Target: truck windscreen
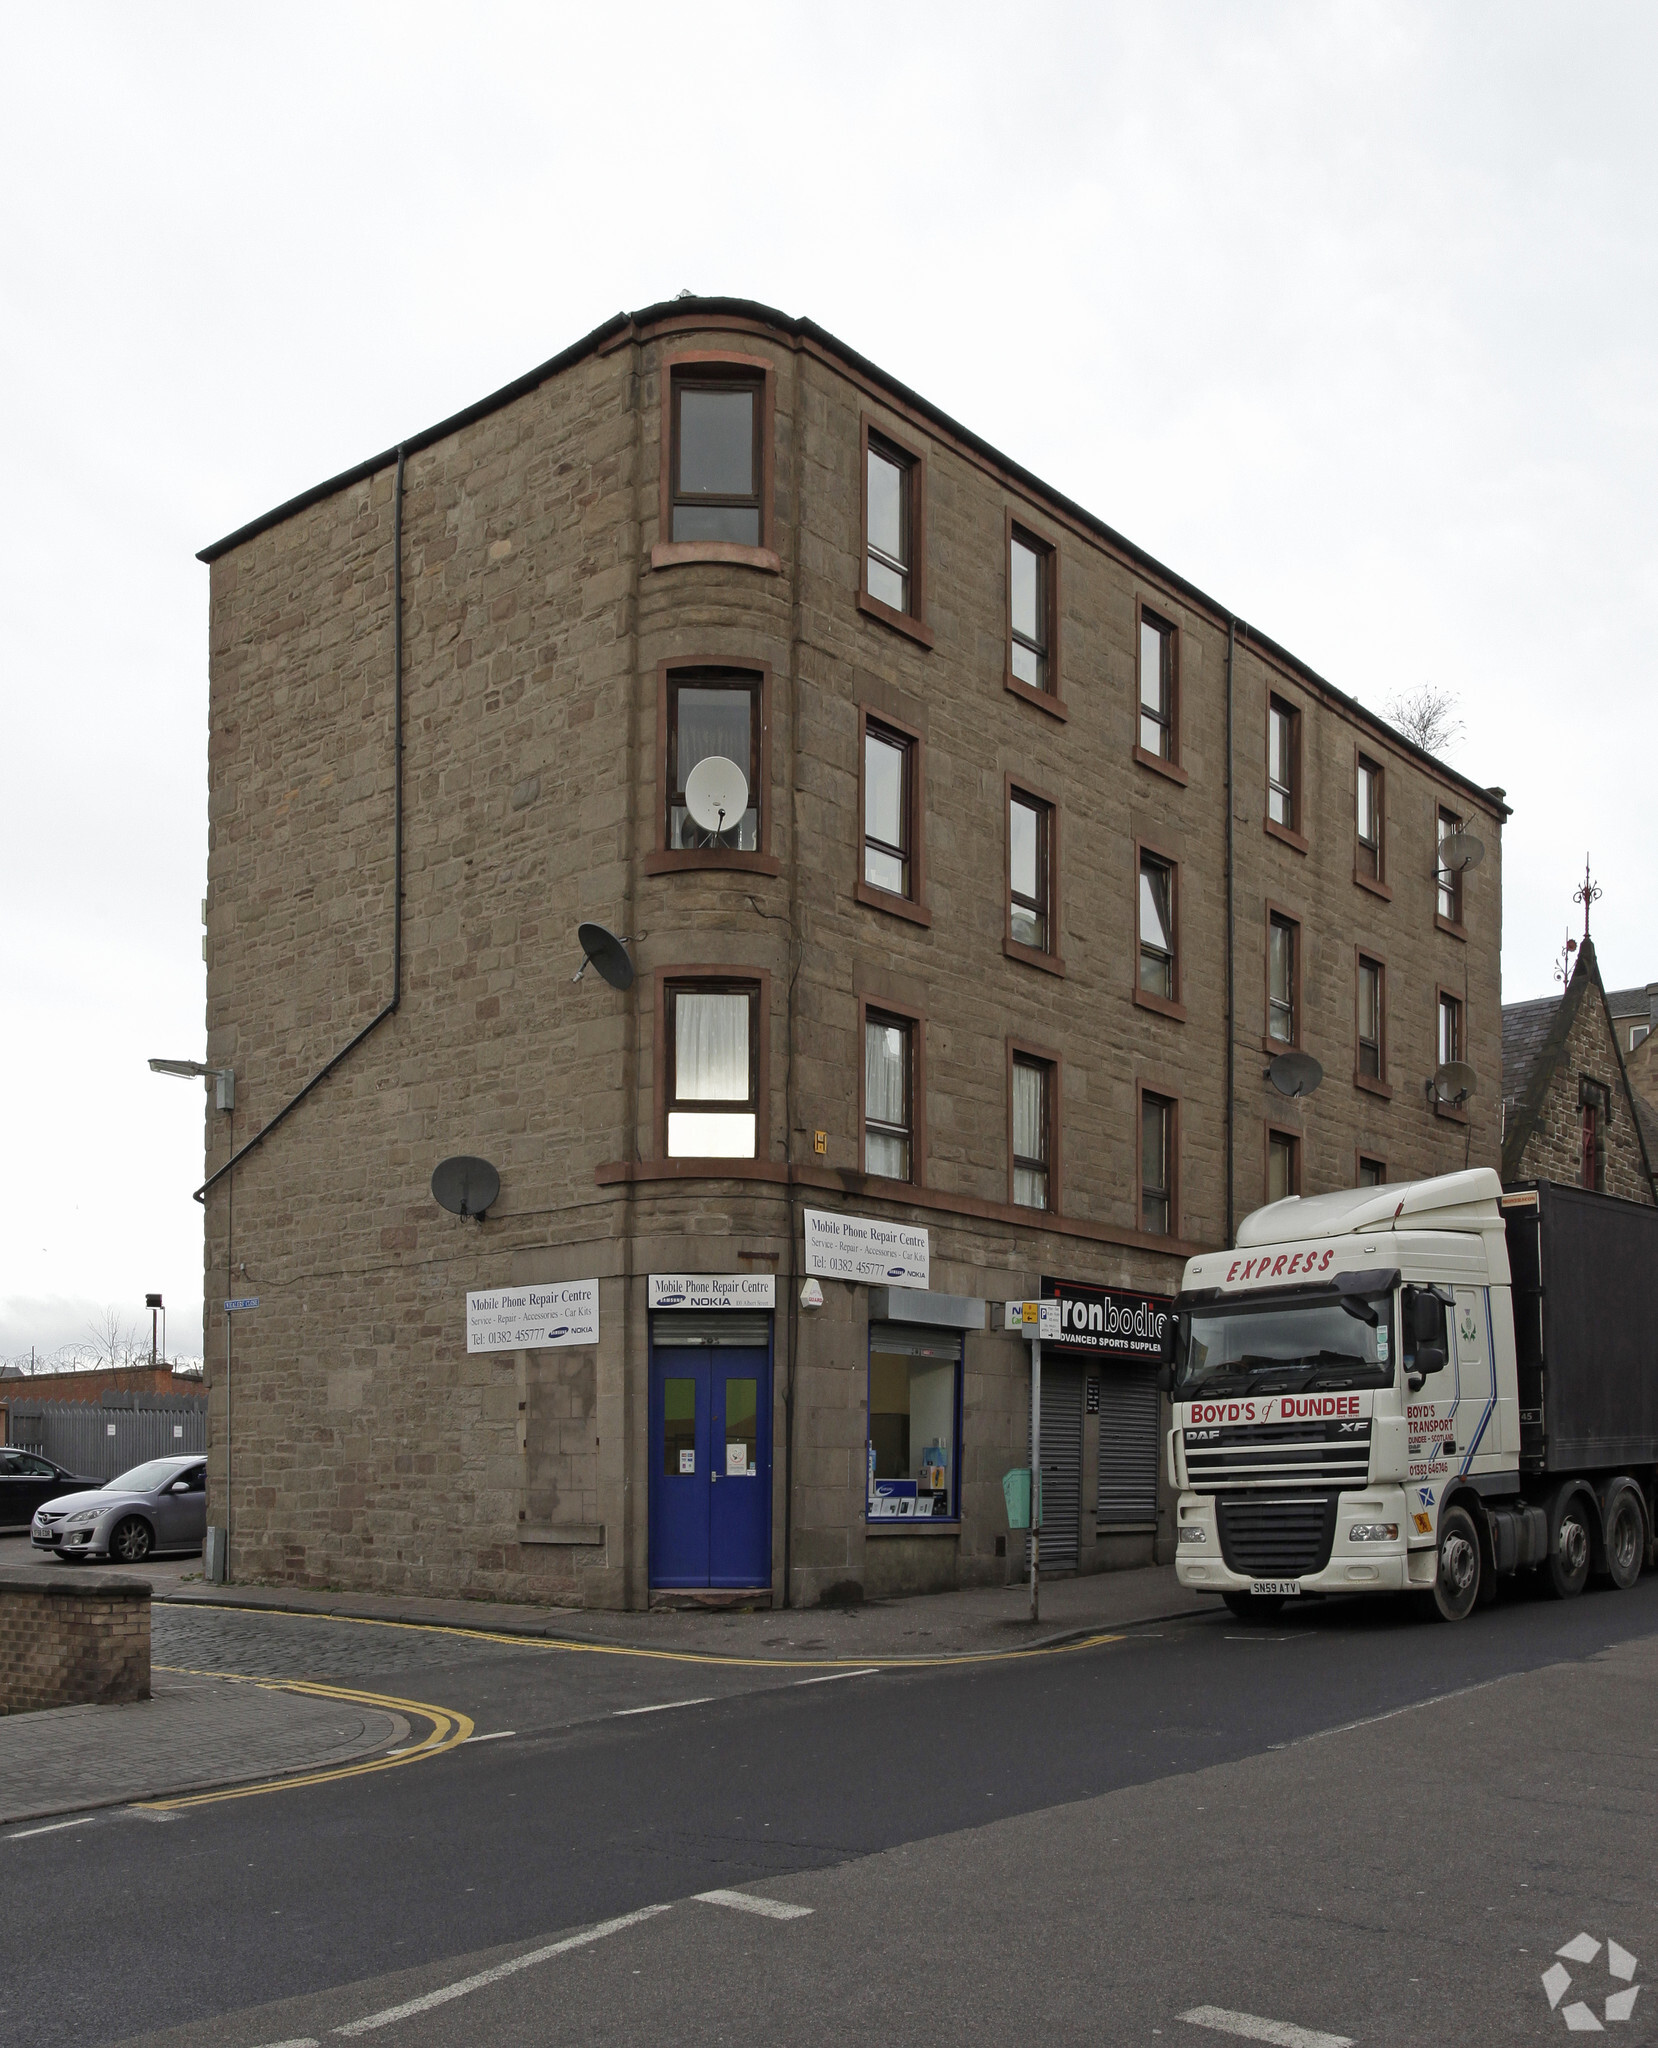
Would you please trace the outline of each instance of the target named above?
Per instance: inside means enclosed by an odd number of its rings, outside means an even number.
[[[1394,1356],[1392,1295],[1345,1297],[1339,1301],[1250,1303],[1243,1301],[1206,1304],[1182,1313],[1177,1345],[1175,1398],[1378,1387],[1392,1383]]]

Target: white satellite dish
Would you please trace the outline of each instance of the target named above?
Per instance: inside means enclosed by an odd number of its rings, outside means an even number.
[[[708,756],[697,762],[686,779],[685,792],[686,807],[695,823],[705,831],[718,834],[734,827],[746,813],[748,802],[747,779],[738,765],[723,756]]]

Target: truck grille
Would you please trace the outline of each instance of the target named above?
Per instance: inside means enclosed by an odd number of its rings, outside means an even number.
[[[1295,1577],[1324,1570],[1331,1556],[1336,1519],[1337,1494],[1293,1497],[1253,1494],[1220,1497],[1216,1507],[1223,1560],[1231,1571],[1253,1577]]]
[[[1189,1483],[1194,1491],[1212,1492],[1244,1486],[1329,1485],[1342,1489],[1362,1488],[1368,1484],[1371,1423],[1367,1418],[1340,1424],[1322,1421],[1244,1427],[1184,1428],[1183,1446]]]

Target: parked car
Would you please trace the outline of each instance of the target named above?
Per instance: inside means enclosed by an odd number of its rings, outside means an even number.
[[[69,1562],[98,1558],[138,1565],[155,1551],[199,1551],[205,1543],[205,1460],[199,1456],[155,1458],[99,1486],[51,1498],[36,1511],[31,1527],[31,1545]]]
[[[74,1490],[100,1486],[99,1480],[75,1476],[35,1453],[13,1448],[0,1449],[0,1532],[28,1531],[36,1509],[55,1496]]]

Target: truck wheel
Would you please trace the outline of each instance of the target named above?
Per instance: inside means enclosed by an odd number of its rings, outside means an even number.
[[[1481,1593],[1482,1567],[1478,1532],[1468,1511],[1454,1506],[1441,1514],[1436,1578],[1432,1594],[1437,1617],[1446,1621],[1463,1621],[1473,1610]]]
[[[1617,1590],[1629,1590],[1639,1578],[1647,1544],[1644,1508],[1638,1491],[1630,1480],[1620,1480],[1613,1483],[1605,1509],[1605,1582]]]
[[[1572,1598],[1582,1593],[1589,1577],[1592,1545],[1587,1506],[1581,1492],[1567,1491],[1557,1496],[1550,1513],[1550,1548],[1542,1573],[1544,1587],[1551,1596],[1558,1599]]]
[[[1223,1594],[1224,1603],[1236,1617],[1243,1621],[1264,1622],[1274,1617],[1283,1606],[1283,1599],[1269,1596],[1259,1596],[1248,1593],[1234,1591]]]

